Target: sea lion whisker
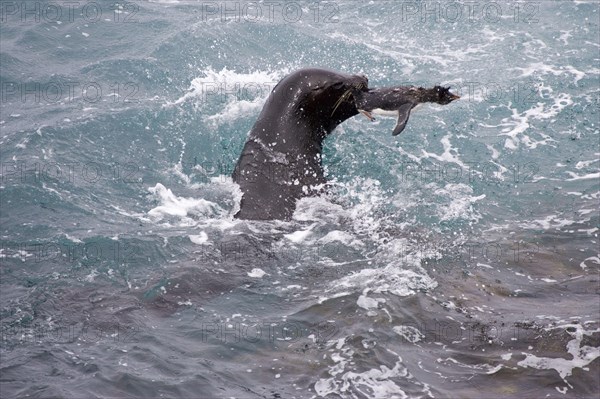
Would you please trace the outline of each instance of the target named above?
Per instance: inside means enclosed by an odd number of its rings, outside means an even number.
[[[334,108],[331,114],[332,117],[333,115],[339,107],[343,101],[345,101],[351,95],[352,91],[352,89],[348,89],[343,93],[337,101],[334,106]]]

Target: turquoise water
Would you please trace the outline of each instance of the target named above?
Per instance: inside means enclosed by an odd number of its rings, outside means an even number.
[[[599,3],[592,1],[490,2],[394,1],[271,2],[119,2],[1,2],[0,57],[2,178],[0,184],[1,397],[400,398],[485,398],[596,397],[600,389],[599,225],[600,168],[599,119]],[[404,133],[392,138],[394,119],[354,117],[340,126],[325,142],[324,160],[331,186],[326,197],[301,200],[291,222],[252,222],[233,220],[241,194],[229,177],[247,135],[273,86],[288,73],[308,65],[367,75],[370,86],[450,84],[463,98],[446,106],[424,105],[414,111]]]

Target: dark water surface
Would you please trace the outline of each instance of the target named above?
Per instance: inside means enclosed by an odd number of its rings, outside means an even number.
[[[0,249],[0,397],[373,398],[596,398],[600,390],[599,211],[600,185],[599,104],[600,88],[599,3],[594,1],[487,2],[379,1],[286,2],[286,6],[262,2],[141,1],[124,3],[2,2],[0,84],[2,89],[0,213],[2,245]],[[403,135],[391,137],[394,119],[379,118],[374,124],[359,116],[344,123],[326,141],[323,161],[332,184],[328,197],[301,200],[292,222],[252,222],[233,220],[241,194],[229,177],[248,133],[273,85],[287,73],[308,65],[367,75],[371,86],[450,84],[463,98],[447,106],[425,105],[414,112]]]

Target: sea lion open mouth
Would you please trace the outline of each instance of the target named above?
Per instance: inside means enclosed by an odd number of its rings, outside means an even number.
[[[332,117],[336,111],[343,102],[350,99],[351,98],[354,91],[359,91],[363,90],[367,88],[367,84],[363,82],[355,83],[352,87],[348,89],[343,93],[335,104],[333,110],[331,114]]]

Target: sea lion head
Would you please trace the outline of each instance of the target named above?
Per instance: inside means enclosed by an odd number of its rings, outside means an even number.
[[[333,118],[336,113],[344,114],[343,110],[349,107],[354,109],[354,105],[353,93],[368,90],[368,80],[366,76],[362,75],[352,75],[326,71],[318,77],[313,75],[313,84],[309,96],[311,101],[315,101],[319,103],[319,107],[324,111],[329,111],[328,116]]]
[[[313,126],[320,125],[329,131],[343,121],[358,113],[352,93],[362,90],[368,90],[368,79],[363,75],[355,75],[315,68],[307,68],[295,72],[289,75],[276,85],[271,96],[267,101],[269,111],[278,113],[287,120],[300,119]]]

